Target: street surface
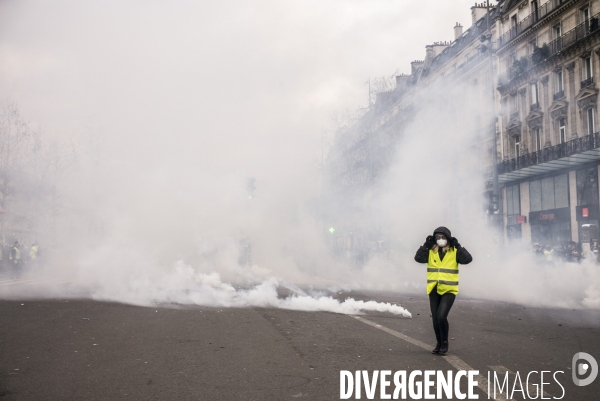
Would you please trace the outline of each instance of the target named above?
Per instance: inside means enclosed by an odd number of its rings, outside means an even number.
[[[400,296],[388,293],[350,293],[335,296],[399,303],[413,314],[412,319],[377,313],[369,313],[358,318],[339,314],[255,308],[235,309],[169,305],[152,308],[86,300],[0,300],[0,399],[5,400],[332,400],[340,399],[340,370],[452,370],[456,371],[449,358],[434,355],[414,344],[421,342],[433,347],[435,343],[426,296]],[[544,309],[469,299],[459,296],[450,314],[450,356],[487,376],[488,371],[519,372],[523,380],[530,371],[565,371],[559,378],[566,391],[565,400],[597,400],[600,393],[600,378],[587,387],[576,387],[571,379],[571,359],[576,352],[585,351],[600,361],[600,312]],[[544,389],[548,396],[561,397],[562,391],[550,376]],[[480,399],[489,399],[485,393],[477,389]]]

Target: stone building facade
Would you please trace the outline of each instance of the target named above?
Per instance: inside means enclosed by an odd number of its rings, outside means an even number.
[[[393,161],[397,144],[414,118],[415,111],[432,101],[432,97],[422,96],[429,88],[442,86],[446,84],[462,90],[467,87],[474,92],[482,92],[483,88],[488,88],[489,108],[489,117],[494,116],[493,87],[490,58],[491,46],[487,53],[481,51],[481,36],[489,32],[486,17],[486,7],[477,4],[473,9],[473,25],[465,31],[459,23],[454,28],[454,40],[437,42],[427,46],[424,59],[411,62],[411,74],[397,76],[395,89],[378,93],[374,104],[348,129],[343,132],[335,142],[326,161],[330,195],[335,201],[327,203],[334,205],[326,214],[328,222],[335,228],[332,240],[336,249],[346,258],[362,260],[370,253],[389,249],[390,239],[386,232],[385,216],[379,216],[377,210],[369,210],[368,203],[369,196],[378,196],[373,193],[375,185]],[[490,145],[491,131],[487,142],[474,145],[484,158],[491,159]],[[456,93],[448,93],[447,98],[436,96],[435,102],[443,107],[450,107],[455,104],[451,98]],[[470,128],[490,130],[490,124],[483,119],[480,126]],[[483,172],[482,163],[475,167]]]
[[[394,90],[377,94],[377,100],[361,118],[336,141],[327,160],[328,177],[332,185],[332,196],[348,200],[348,206],[330,219],[338,226],[336,242],[339,249],[349,250],[378,248],[374,243],[385,242],[385,229],[373,225],[373,213],[363,213],[360,204],[390,163],[396,144],[422,101],[421,94],[434,85],[457,86],[481,95],[483,106],[469,128],[480,132],[479,141],[471,145],[480,156],[477,166],[485,176],[485,187],[480,190],[491,198],[493,186],[493,151],[495,142],[500,201],[498,215],[504,238],[510,241],[549,243],[578,241],[588,245],[598,237],[599,208],[600,138],[598,132],[598,89],[597,78],[600,74],[600,0],[502,0],[492,4],[489,13],[485,3],[475,4],[471,9],[472,17],[471,26],[465,30],[458,23],[454,28],[454,39],[427,45],[424,60],[411,63],[411,74],[398,76]]]
[[[500,72],[498,79],[499,104],[497,108],[501,127],[502,161],[498,166],[499,180],[503,188],[503,207],[506,235],[509,240],[555,244],[567,241],[583,242],[584,248],[593,240],[598,238],[598,174],[600,167],[600,138],[598,134],[598,97],[597,78],[600,73],[600,31],[598,27],[600,1],[566,0],[543,1],[504,1],[496,19],[499,34],[495,51]]]

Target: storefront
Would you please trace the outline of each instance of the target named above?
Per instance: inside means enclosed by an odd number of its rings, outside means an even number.
[[[547,177],[529,182],[530,207],[529,220],[531,227],[531,238],[533,243],[548,244],[557,244],[567,242],[572,240],[571,231],[571,214],[569,202],[569,183],[567,174],[561,174],[551,177]]]
[[[525,216],[521,216],[520,197],[520,186],[518,185],[507,186],[504,191],[506,210],[506,236],[509,241],[520,241],[522,237],[522,225],[525,221]]]
[[[520,241],[522,237],[522,225],[520,224],[515,224],[513,225],[507,225],[506,230],[507,230],[506,234],[509,241],[518,240]]]
[[[532,212],[529,213],[529,220],[531,227],[532,242],[539,243],[543,245],[548,244],[557,244],[571,241],[571,226],[570,207]]]
[[[583,243],[589,243],[593,240],[598,240],[598,226],[599,214],[600,214],[598,205],[587,205],[585,206],[576,206],[576,215],[579,231],[579,240]]]
[[[510,241],[515,241],[520,242],[522,238],[522,231],[523,224],[525,224],[527,220],[527,217],[522,215],[513,215],[507,217],[507,222],[506,231],[507,239]]]
[[[577,187],[577,199],[576,216],[579,235],[579,240],[582,244],[584,248],[588,247],[591,243],[598,240],[598,232],[599,210],[598,167],[596,165],[582,169],[576,171]]]

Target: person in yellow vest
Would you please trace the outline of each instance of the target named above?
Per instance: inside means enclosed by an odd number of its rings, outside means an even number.
[[[13,265],[18,265],[20,262],[21,256],[20,245],[18,241],[15,241],[11,249],[9,257],[10,260]]]
[[[13,273],[15,276],[19,274],[19,269],[21,262],[21,256],[20,245],[18,241],[15,241],[11,249],[9,257],[10,264],[12,265]]]
[[[39,252],[39,245],[34,241],[30,249],[29,254],[30,263],[33,268],[37,268],[38,266]]]
[[[459,275],[459,264],[466,265],[472,261],[472,257],[468,251],[460,245],[457,239],[451,236],[450,230],[445,227],[438,227],[433,234],[427,237],[424,245],[419,248],[415,256],[415,261],[419,263],[427,263],[427,293],[429,297],[431,313],[437,344],[431,353],[436,354],[444,354],[448,352],[448,345],[449,325],[447,317],[458,293]]]
[[[29,255],[31,260],[36,260],[38,257],[39,245],[35,242],[34,241],[31,247]]]
[[[554,251],[553,247],[549,244],[546,244],[543,254],[547,262],[553,262],[553,257]]]

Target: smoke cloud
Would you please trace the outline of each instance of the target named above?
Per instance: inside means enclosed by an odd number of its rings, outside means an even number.
[[[475,122],[482,94],[464,94],[462,88],[432,88],[422,95],[431,106],[421,109],[399,138],[392,165],[362,200],[361,213],[369,216],[373,225],[387,224],[396,253],[375,255],[363,266],[349,265],[332,253],[321,202],[328,185],[321,171],[322,148],[327,152],[335,138],[323,130],[333,112],[353,109],[367,101],[366,80],[369,75],[383,75],[422,56],[424,44],[449,36],[456,20],[468,21],[470,2],[456,2],[320,1],[262,2],[223,1],[217,4],[105,3],[99,5],[77,2],[42,3],[2,2],[0,10],[0,88],[28,115],[40,120],[29,124],[59,143],[67,161],[56,179],[58,211],[38,212],[28,234],[19,234],[25,243],[37,238],[46,262],[25,274],[22,282],[0,287],[0,297],[85,297],[144,305],[169,303],[231,307],[257,306],[356,314],[373,310],[410,317],[410,313],[398,305],[333,298],[331,293],[343,290],[389,290],[405,294],[425,293],[425,267],[414,262],[414,252],[435,227],[445,224],[473,255],[474,263],[461,268],[461,295],[541,306],[600,308],[600,272],[592,263],[544,265],[523,249],[499,248],[493,241],[483,214],[481,155],[471,147],[482,135]],[[461,100],[451,107],[434,101],[442,92]],[[256,190],[250,200],[246,186],[247,178],[256,178]],[[412,40],[416,28],[424,31],[420,42]],[[4,199],[7,215],[17,202]],[[345,211],[343,201],[329,206]]]

